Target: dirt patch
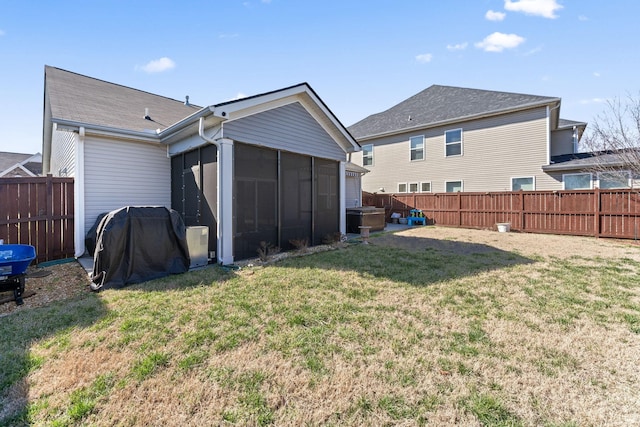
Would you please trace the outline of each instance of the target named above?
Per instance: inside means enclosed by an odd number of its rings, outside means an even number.
[[[371,239],[370,243],[412,250],[424,250],[430,248],[440,251],[464,254],[477,253],[498,250],[513,252],[523,256],[555,257],[562,259],[574,257],[580,257],[591,258],[595,257],[608,258],[627,258],[640,261],[640,246],[634,241],[575,236],[524,233],[511,232],[503,233],[491,230],[486,230],[440,227],[415,227],[399,232],[382,234]]]
[[[79,263],[75,261],[44,268],[30,267],[27,271],[27,275],[25,284],[24,305],[18,306],[13,300],[0,304],[0,317],[23,310],[47,305],[54,301],[68,299],[84,292],[90,292],[89,287],[89,279],[86,272]],[[0,292],[0,299],[5,300],[13,297],[13,291],[9,292]]]

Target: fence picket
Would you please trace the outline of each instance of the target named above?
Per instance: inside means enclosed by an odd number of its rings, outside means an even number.
[[[33,245],[36,249],[36,263],[72,257],[74,253],[74,231],[73,178],[60,178],[49,175],[45,177],[11,178],[0,178],[0,239],[4,239],[6,244],[26,244]]]
[[[491,192],[485,193],[427,193],[401,194],[380,194],[363,192],[363,202],[368,205],[386,208],[387,219],[394,211],[406,216],[411,208],[422,209],[431,224],[469,228],[495,228],[497,222],[510,222],[512,230],[527,232],[582,235],[628,239],[638,239],[640,223],[640,192],[636,189],[595,189],[587,190]]]

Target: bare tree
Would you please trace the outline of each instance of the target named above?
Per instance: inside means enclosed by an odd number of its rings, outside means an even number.
[[[592,172],[603,172],[616,173],[622,170],[629,171],[635,176],[640,176],[640,91],[636,97],[629,93],[625,99],[616,98],[608,101],[604,110],[590,123],[586,134],[582,140],[582,144],[586,151],[597,153],[593,158]]]

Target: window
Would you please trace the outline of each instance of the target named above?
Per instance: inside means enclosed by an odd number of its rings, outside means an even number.
[[[603,172],[598,174],[599,184],[599,188],[604,189],[625,188],[629,187],[629,171],[621,171],[619,172]]]
[[[563,182],[563,187],[565,190],[592,189],[592,177],[591,173],[578,173],[574,174],[563,174],[562,178]]]
[[[410,151],[411,161],[424,160],[425,156],[424,155],[424,136],[410,137]]]
[[[453,156],[462,155],[462,129],[456,129],[454,130],[450,130],[445,132],[445,156]]]
[[[369,145],[364,145],[362,146],[363,166],[372,166],[373,164],[373,144],[367,144]]]
[[[401,193],[406,193],[407,191],[407,183],[399,183],[398,186],[398,192]]]
[[[409,192],[416,193],[414,192],[418,192],[419,185],[416,181],[415,183],[409,183]]]
[[[431,192],[431,182],[421,182],[420,185],[420,192]]]
[[[535,181],[534,177],[520,177],[516,178],[511,178],[511,191],[517,191],[522,190],[527,191],[531,191],[535,190]]]
[[[449,193],[452,192],[462,192],[463,188],[462,181],[446,181],[445,184],[445,191]]]

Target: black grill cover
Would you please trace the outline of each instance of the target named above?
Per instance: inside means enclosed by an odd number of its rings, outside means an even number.
[[[99,225],[101,221],[107,214],[106,212],[99,214],[94,224],[85,235],[85,246],[89,255],[93,256],[95,252],[97,237],[97,230]]]
[[[190,263],[184,223],[178,212],[162,207],[125,207],[108,213],[97,228],[97,240],[90,286],[92,290],[99,290],[103,288],[120,288],[128,285],[188,271]]]

